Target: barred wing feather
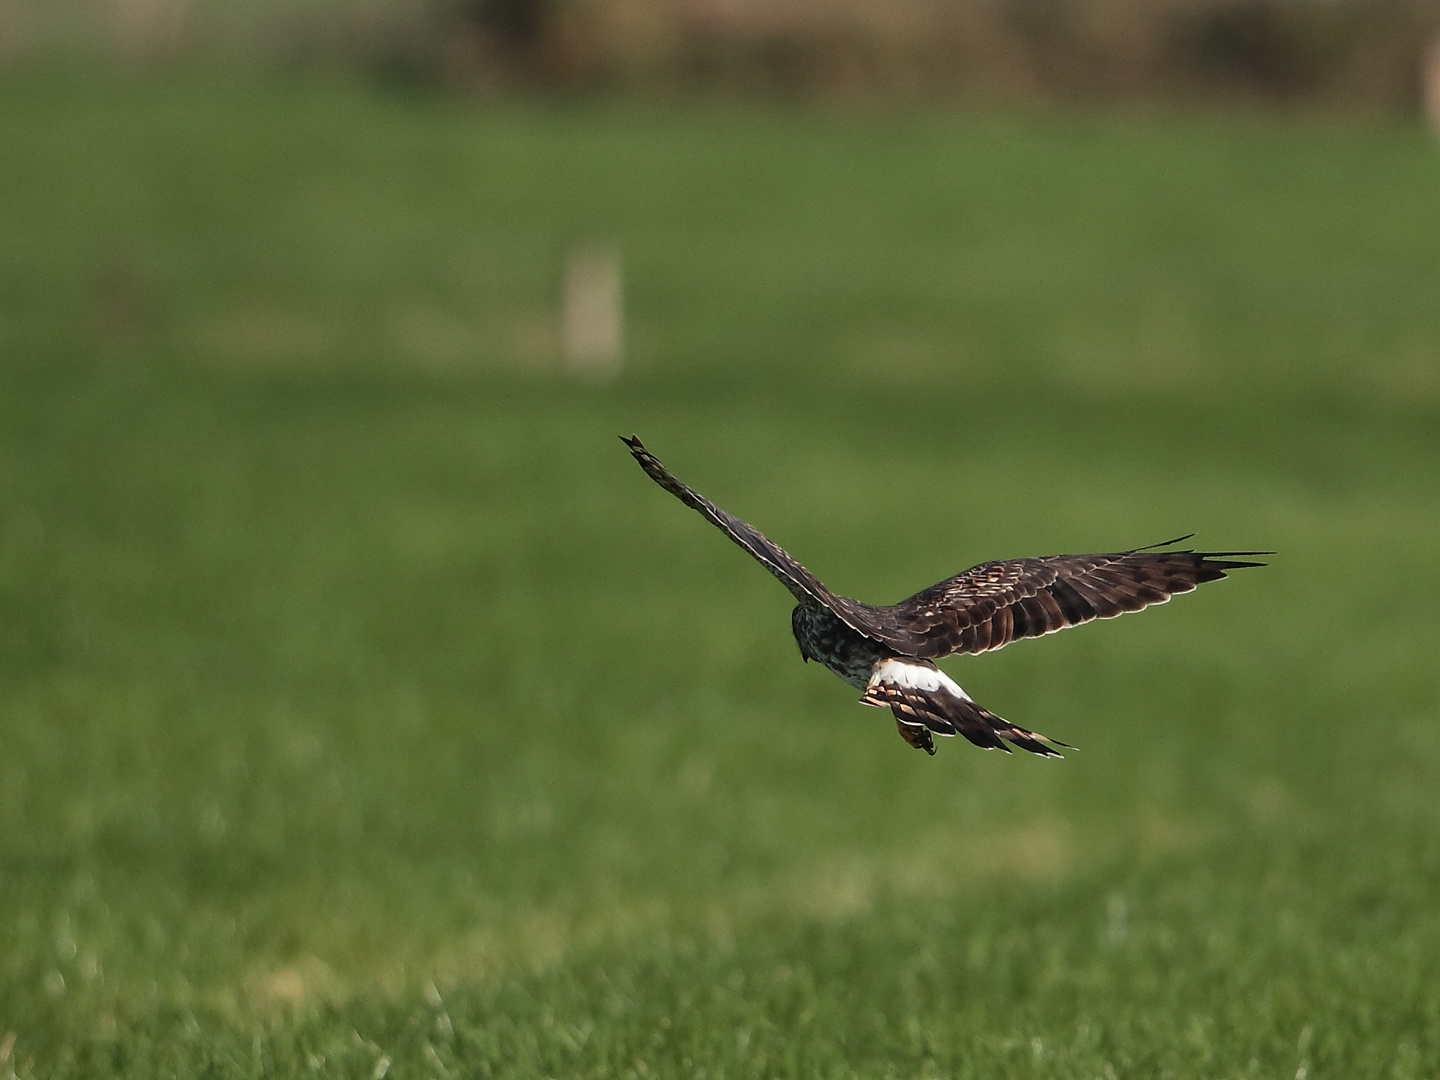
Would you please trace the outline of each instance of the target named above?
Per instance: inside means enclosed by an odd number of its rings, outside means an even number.
[[[838,598],[786,551],[771,541],[756,528],[725,511],[671,474],[659,460],[645,448],[637,436],[620,437],[644,471],[659,485],[689,507],[700,513],[782,582],[798,601],[817,603],[833,610]]]
[[[1264,564],[1243,558],[1267,552],[1203,552],[1186,549],[1161,551],[1150,548],[1111,553],[1055,556],[986,562],[930,587],[897,604],[850,612],[857,630],[906,655],[927,658],[991,651],[1018,639],[1043,635],[1100,618],[1111,618],[1168,601],[1172,595],[1192,591],[1200,584],[1224,577],[1227,570]]]

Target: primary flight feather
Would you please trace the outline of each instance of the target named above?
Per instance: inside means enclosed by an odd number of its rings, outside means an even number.
[[[1011,724],[973,701],[963,689],[932,662],[936,657],[992,651],[1021,638],[1040,636],[1096,619],[1137,611],[1226,576],[1226,570],[1265,565],[1247,558],[1272,552],[1206,552],[1169,547],[1189,538],[1113,553],[1026,558],[983,563],[925,589],[894,605],[869,605],[831,592],[795,559],[752,526],[732,516],[677,479],[634,437],[621,437],[643,470],[659,485],[713,523],[785,585],[797,600],[791,625],[803,658],[820,662],[862,692],[861,703],[891,709],[900,735],[912,746],[934,754],[933,735],[961,735],[980,747],[1009,750],[1009,743],[1041,756],[1059,756],[1054,747],[1068,745]]]

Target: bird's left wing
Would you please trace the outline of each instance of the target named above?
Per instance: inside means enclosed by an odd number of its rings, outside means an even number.
[[[620,437],[642,468],[654,481],[689,507],[699,512],[754,558],[781,582],[802,603],[816,603],[831,609],[845,618],[836,605],[842,600],[833,594],[794,558],[752,526],[728,513],[674,477],[655,456],[646,449],[639,437]]]

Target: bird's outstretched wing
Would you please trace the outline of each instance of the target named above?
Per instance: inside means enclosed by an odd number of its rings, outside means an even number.
[[[647,450],[637,436],[620,437],[642,468],[654,481],[689,507],[699,512],[754,558],[789,589],[799,602],[819,604],[834,610],[839,599],[794,558],[752,526],[726,512],[673,476],[656,457]]]
[[[983,563],[924,590],[895,605],[873,606],[833,593],[796,560],[751,525],[731,515],[677,479],[634,436],[621,438],[642,468],[657,484],[706,517],[785,585],[798,601],[822,605],[859,633],[904,655],[930,659],[958,653],[978,653],[997,649],[1015,640],[1046,634],[1098,618],[1110,618],[1146,607],[1225,576],[1227,570],[1264,565],[1247,558],[1272,552],[1205,552],[1188,549],[1157,550],[1187,540],[1189,536],[1144,548],[1112,553],[1016,559]]]
[[[854,610],[848,620],[857,630],[905,655],[926,658],[990,651],[1022,638],[1039,636],[1100,618],[1110,618],[1167,601],[1172,596],[1226,576],[1225,571],[1264,564],[1246,558],[1272,552],[1204,552],[1187,549],[1155,550],[1186,540],[1188,536],[1151,547],[1113,553],[1040,557],[982,563],[894,605]]]

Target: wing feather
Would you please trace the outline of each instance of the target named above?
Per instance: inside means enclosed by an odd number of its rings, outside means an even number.
[[[672,475],[658,459],[646,449],[639,438],[634,435],[621,438],[644,471],[659,485],[689,507],[699,512],[754,558],[782,583],[799,601],[817,603],[829,608],[849,622],[837,604],[838,598],[786,551],[771,541],[756,528],[728,513]]]
[[[1225,576],[1228,570],[1265,564],[1247,558],[1270,552],[1206,552],[1189,549],[1157,550],[1153,547],[1120,552],[1007,560],[981,564],[931,587],[895,605],[854,612],[854,628],[902,654],[924,658],[994,650],[1021,638],[1040,636],[1100,618],[1110,618],[1166,602],[1172,596]]]
[[[957,653],[970,654],[998,649],[1015,640],[1047,634],[1097,619],[1106,619],[1168,601],[1170,597],[1226,576],[1228,570],[1264,565],[1248,558],[1272,552],[1212,552],[1170,548],[1190,537],[1121,552],[1005,560],[982,563],[891,606],[872,606],[832,593],[800,563],[748,523],[734,517],[674,477],[635,436],[621,437],[639,464],[658,485],[701,514],[781,581],[799,602],[822,605],[857,632],[903,655],[928,659]]]
[[[1073,625],[1096,617],[1095,609],[1079,590],[1068,580],[1057,577],[1056,581],[1049,587],[1049,592],[1059,609],[1062,621],[1067,625]]]

